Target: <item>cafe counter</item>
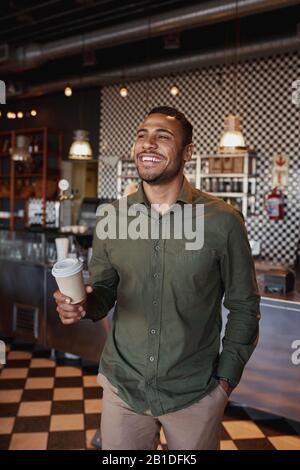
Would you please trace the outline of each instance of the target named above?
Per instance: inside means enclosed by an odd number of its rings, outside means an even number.
[[[262,288],[260,292],[261,298],[260,307],[261,311],[260,332],[257,346],[244,371],[241,382],[232,394],[231,399],[236,402],[257,409],[294,420],[300,421],[300,278],[299,275],[296,279],[294,290],[285,294],[266,293]],[[225,323],[228,312],[224,308],[223,315]]]
[[[0,296],[1,300],[0,329],[0,335],[35,342],[48,348],[74,354],[91,361],[98,362],[107,337],[108,325],[107,319],[98,322],[84,321],[67,327],[61,323],[57,312],[53,294],[57,287],[56,282],[51,273],[55,252],[53,233],[46,233],[16,232],[12,234],[0,230]]]

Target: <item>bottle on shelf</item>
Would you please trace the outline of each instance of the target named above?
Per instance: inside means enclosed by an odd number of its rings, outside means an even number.
[[[233,192],[237,192],[238,190],[238,182],[237,178],[233,178],[232,183],[232,190]]]
[[[219,178],[218,185],[218,190],[221,192],[225,191],[224,190],[224,180],[223,178]]]
[[[30,139],[29,146],[29,153],[32,154],[33,152],[34,144],[33,135]]]
[[[33,153],[38,153],[39,151],[39,138],[38,136],[34,136],[33,139]]]
[[[216,177],[212,177],[214,178],[211,178],[211,184],[212,192],[218,192],[218,181]]]
[[[226,179],[224,181],[224,191],[227,192],[231,192],[231,181],[232,180]]]
[[[250,180],[248,183],[248,193],[251,195],[255,195],[255,180]]]
[[[206,178],[205,181],[205,190],[208,192],[212,191],[211,190],[211,180],[210,178]]]

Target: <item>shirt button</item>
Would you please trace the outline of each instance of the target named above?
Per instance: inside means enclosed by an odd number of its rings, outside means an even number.
[[[158,251],[160,250],[160,246],[159,245],[155,245],[155,250]]]
[[[153,302],[154,307],[155,306],[159,305],[158,304],[158,303],[155,299]]]
[[[159,276],[159,273],[154,273],[154,275],[153,275],[156,280]]]
[[[156,330],[155,329],[151,329],[151,331],[150,331],[152,335],[156,334]]]
[[[154,358],[155,360],[154,356],[150,356],[149,358],[150,362],[154,362]]]

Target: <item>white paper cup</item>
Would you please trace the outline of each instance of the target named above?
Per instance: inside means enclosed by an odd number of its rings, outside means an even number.
[[[77,259],[66,258],[62,260],[55,263],[52,269],[52,274],[55,278],[58,285],[60,291],[65,295],[71,299],[71,303],[74,304],[81,302],[86,299],[86,293],[83,278],[83,274],[82,272],[83,266],[82,262]]]
[[[69,246],[69,242],[68,238],[56,238],[55,240],[57,255],[57,261],[63,260],[64,259],[68,256]]]

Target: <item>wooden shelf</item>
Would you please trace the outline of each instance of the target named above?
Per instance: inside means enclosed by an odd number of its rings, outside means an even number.
[[[256,177],[253,175],[248,176],[248,175],[243,173],[210,173],[204,174],[206,173],[201,173],[200,175],[202,179],[207,178],[205,177],[211,178],[215,177],[228,178],[243,178],[247,176],[249,177],[247,178],[249,179],[253,179]]]
[[[0,157],[0,185],[8,184],[9,180],[11,180],[9,196],[0,196],[1,204],[0,209],[4,210],[4,201],[10,203],[9,217],[4,218],[9,221],[9,228],[14,231],[14,222],[17,220],[26,220],[25,208],[28,197],[19,196],[21,188],[19,186],[24,187],[27,178],[30,185],[47,181],[54,179],[58,182],[60,176],[62,155],[63,151],[63,132],[57,129],[46,127],[41,127],[37,128],[17,129],[9,131],[0,132],[0,139],[1,149],[0,154],[3,158],[2,165]],[[32,145],[32,161],[41,163],[41,166],[26,167],[24,167],[24,173],[19,171],[18,162],[13,161],[9,151],[3,152],[5,148],[14,148],[18,135],[25,135],[29,137]],[[43,192],[39,199],[43,199],[43,213],[41,221],[44,226],[46,222],[46,207],[47,185],[43,184],[41,189]],[[24,209],[24,216],[18,216],[15,212],[16,205],[19,209]],[[10,165],[6,164],[10,158]],[[34,152],[35,147],[38,151]],[[7,144],[7,147],[2,146]],[[29,197],[35,197],[34,195]]]
[[[19,175],[15,174],[15,178],[17,179],[22,178],[26,179],[24,178],[37,177],[41,177],[44,175],[41,173],[29,173],[27,174],[23,174]]]
[[[15,195],[14,200],[27,200],[30,198],[28,197],[20,196],[16,196]],[[35,196],[31,196],[29,197],[33,197]]]
[[[15,195],[14,200],[25,200],[29,199],[28,197],[16,196]],[[0,196],[0,199],[10,199],[10,196]],[[36,197],[34,196],[29,196],[32,197]]]
[[[247,193],[237,192],[207,192],[210,194],[222,197],[231,197],[242,198],[243,196],[247,196]]]
[[[202,154],[200,155],[201,159],[216,158],[235,158],[248,156],[249,157],[254,156],[255,154],[248,152],[249,153],[233,154],[213,154],[209,155],[209,154],[202,155]]]

